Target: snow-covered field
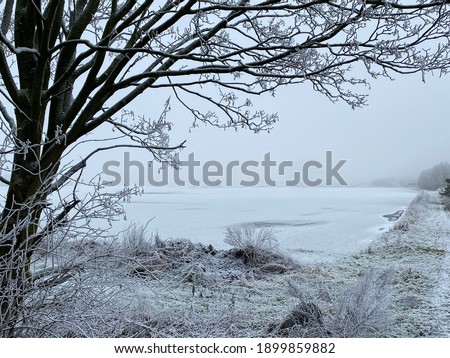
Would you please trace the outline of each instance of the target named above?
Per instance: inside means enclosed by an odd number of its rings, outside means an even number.
[[[291,187],[260,187],[256,188],[145,188],[143,196],[133,197],[130,203],[124,203],[127,213],[127,222],[116,223],[113,230],[118,231],[133,222],[144,224],[154,217],[147,228],[151,231],[158,232],[161,238],[187,238],[195,242],[210,244],[219,249],[230,248],[223,241],[226,227],[252,223],[259,227],[272,227],[281,249],[307,260],[320,256],[321,261],[364,250],[375,235],[392,224],[383,215],[392,213],[405,208],[418,192],[410,189],[338,187],[295,188]]]
[[[24,315],[22,336],[30,337],[294,337],[450,337],[450,275],[450,218],[439,193],[421,192],[413,199],[400,219],[390,222],[382,215],[395,213],[406,205],[416,193],[410,190],[394,189],[335,188],[295,189],[260,188],[254,191],[221,189],[206,195],[207,189],[186,191],[182,195],[170,190],[154,194],[146,194],[127,203],[128,221],[143,222],[152,208],[159,207],[158,213],[164,218],[171,217],[174,222],[170,225],[153,220],[150,225],[161,225],[159,240],[136,227],[112,241],[89,237],[78,240],[61,241],[56,237],[37,251],[32,267],[37,279],[26,296],[27,309]],[[334,255],[334,260],[310,260],[323,257],[298,250],[294,260],[276,249],[268,250],[261,241],[254,241],[249,245],[236,245],[230,250],[216,250],[205,244],[221,245],[225,226],[234,225],[237,232],[244,221],[254,223],[257,231],[273,228],[282,247],[289,250],[289,234],[317,239],[297,243],[301,249],[308,244],[320,254]],[[211,236],[201,236],[204,244],[194,244],[187,240],[166,240],[168,235],[188,237],[178,232],[201,233],[202,225],[210,230]],[[328,229],[327,241],[320,243],[320,238]],[[311,225],[299,225],[310,220]],[[182,210],[189,207],[199,210]]]

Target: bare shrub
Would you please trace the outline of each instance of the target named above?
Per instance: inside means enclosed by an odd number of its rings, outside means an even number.
[[[119,237],[120,239],[120,248],[125,256],[136,256],[147,255],[154,251],[155,244],[155,240],[153,235],[148,233],[147,229],[147,225],[134,224],[126,230],[121,233]]]
[[[285,318],[269,327],[269,332],[278,336],[301,337],[325,337],[329,335],[324,324],[324,315],[320,307],[322,305],[321,294],[318,292],[313,292],[289,280],[287,281],[289,293],[298,300],[297,304],[290,311]]]
[[[118,325],[130,311],[132,307],[127,297],[130,293],[130,287],[126,287],[120,271],[115,266],[113,252],[110,245],[104,244],[93,244],[89,241],[71,242],[61,242],[55,238],[53,249],[40,257],[33,261],[34,275],[24,298],[20,320],[18,320],[15,329],[15,336],[32,337],[112,337],[117,335],[116,329]]]
[[[368,270],[354,284],[348,285],[333,293],[329,287],[325,287],[313,292],[307,291],[295,283],[289,282],[289,292],[298,299],[298,303],[291,311],[285,319],[277,325],[278,335],[287,335],[293,337],[338,337],[342,338],[355,337],[377,337],[386,335],[390,320],[390,299],[388,286],[391,278],[390,271],[376,273],[372,270]],[[282,330],[288,329],[288,332]]]
[[[364,273],[362,277],[354,284],[342,290],[335,299],[333,317],[328,328],[332,337],[378,337],[386,334],[386,330],[389,325],[391,315],[389,314],[390,304],[390,297],[388,288],[388,284],[390,280],[390,271],[377,274],[371,269]]]
[[[136,225],[134,224],[124,231],[119,236],[118,245],[115,245],[115,250],[114,254],[119,260],[119,265],[123,267],[127,267],[127,274],[140,277],[151,276],[155,276],[171,268],[173,265],[180,264],[184,257],[193,247],[192,243],[186,240],[161,240],[158,234],[149,233],[147,229],[147,225]]]
[[[329,336],[324,324],[322,311],[317,303],[315,303],[313,298],[303,295],[298,302],[285,318],[278,323],[269,327],[269,332],[272,332],[279,336],[302,337],[324,337]]]
[[[283,261],[284,257],[278,250],[278,243],[273,234],[273,231],[269,228],[259,228],[251,224],[240,225],[242,226],[228,227],[226,230],[224,242],[232,246],[236,249],[236,257],[243,256],[245,264],[261,266],[267,264],[272,264],[278,261]]]

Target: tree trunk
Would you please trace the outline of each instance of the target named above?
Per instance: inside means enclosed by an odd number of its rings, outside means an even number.
[[[28,285],[30,263],[31,253],[25,250],[21,250],[11,247],[8,253],[3,252],[0,258],[0,272],[1,288],[0,305],[1,309],[0,326],[1,330],[0,337],[15,337],[15,329],[20,318],[21,311],[25,293]],[[3,251],[4,247],[2,246]]]
[[[1,240],[0,245],[0,305],[1,309],[0,326],[0,336],[9,337],[14,336],[15,328],[19,320],[25,293],[28,287],[31,278],[30,269],[30,259],[37,244],[36,235],[38,227],[38,223],[46,197],[45,193],[37,193],[41,185],[39,176],[22,168],[13,172],[7,196],[0,223]]]

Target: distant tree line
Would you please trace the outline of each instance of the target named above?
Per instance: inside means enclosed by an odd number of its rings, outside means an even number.
[[[436,190],[445,187],[447,183],[445,179],[450,179],[450,165],[448,161],[444,161],[446,162],[441,162],[430,169],[422,171],[418,179],[418,185],[420,189],[429,190]]]

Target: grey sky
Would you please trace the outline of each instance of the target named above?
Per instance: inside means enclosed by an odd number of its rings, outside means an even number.
[[[255,108],[259,106],[270,112],[278,112],[280,119],[271,133],[254,134],[246,130],[234,131],[201,126],[189,132],[192,117],[179,107],[172,96],[172,110],[167,118],[175,124],[171,136],[173,144],[186,138],[188,147],[181,153],[181,159],[185,159],[189,153],[195,152],[195,157],[202,162],[209,160],[217,160],[225,164],[232,160],[251,160],[262,161],[265,153],[270,152],[275,160],[291,160],[300,165],[309,160],[324,161],[326,151],[331,150],[336,161],[344,158],[348,161],[341,172],[350,185],[357,185],[381,177],[416,178],[421,170],[430,167],[440,161],[449,160],[450,106],[447,90],[450,86],[450,76],[440,78],[428,75],[424,84],[418,76],[400,76],[394,81],[382,78],[376,80],[370,79],[371,87],[366,108],[352,110],[346,103],[332,103],[322,95],[312,90],[310,84],[301,85],[280,89],[275,98],[267,96],[252,99]],[[156,119],[166,96],[148,92],[131,107],[137,114],[143,113]],[[108,159],[121,160],[123,150],[98,156],[87,173],[92,174]],[[150,159],[144,151],[134,150],[131,155],[132,159],[146,161]]]

